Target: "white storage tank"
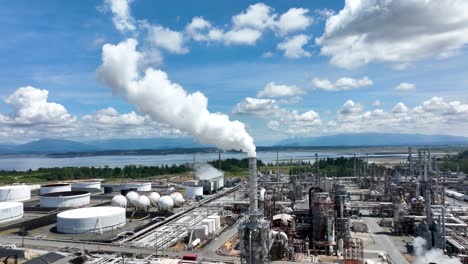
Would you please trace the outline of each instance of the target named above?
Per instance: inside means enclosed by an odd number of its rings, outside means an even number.
[[[139,196],[136,192],[132,191],[131,191],[127,193],[126,197],[131,205],[134,206],[136,206],[136,204],[139,198]]]
[[[142,192],[151,191],[152,188],[151,183],[152,182],[132,182],[130,183],[125,183],[122,188],[122,189],[127,190],[131,189],[135,189],[139,192]]]
[[[111,201],[111,205],[113,206],[126,208],[127,206],[127,200],[125,196],[121,195],[117,195],[113,197]]]
[[[170,197],[172,198],[174,202],[174,206],[177,207],[181,206],[185,201],[181,193],[177,192],[172,192],[174,193],[171,193]]]
[[[19,219],[23,217],[23,208],[24,206],[22,202],[0,202],[0,223],[2,223]]]
[[[48,193],[40,196],[40,207],[49,208],[58,208],[77,207],[89,204],[90,202],[90,193],[85,191],[70,191],[66,192],[60,192]]]
[[[209,234],[213,234],[215,231],[215,220],[211,219],[203,219],[201,223],[202,225],[206,225],[208,228],[208,232]]]
[[[158,208],[163,211],[170,211],[174,206],[174,201],[171,197],[166,195],[167,196],[162,196],[158,201]]]
[[[186,189],[186,194],[187,198],[192,199],[193,199],[197,196],[203,196],[203,186],[187,186]]]
[[[143,210],[148,210],[148,209],[151,205],[150,199],[145,195],[141,195],[137,201],[136,204],[136,208]]]
[[[55,183],[57,184],[52,184],[42,185],[40,188],[40,195],[57,192],[67,192],[71,191],[71,185],[67,183]]]
[[[70,210],[57,214],[57,231],[61,233],[73,234],[95,232],[105,232],[125,225],[126,221],[126,209],[119,207],[106,206],[102,207],[90,207]]]
[[[213,216],[209,216],[208,219],[212,219],[215,220],[215,230],[216,232],[220,230],[221,228],[221,219],[219,215],[211,215]]]
[[[79,181],[73,183],[72,188],[78,190],[100,190],[101,188],[101,181]]]
[[[29,186],[25,185],[13,185],[9,186],[0,186],[0,202],[5,201],[25,201],[30,199],[31,197],[31,190]]]
[[[160,198],[160,194],[156,192],[151,192],[148,197],[149,198],[152,205],[153,206],[157,206],[157,204]]]

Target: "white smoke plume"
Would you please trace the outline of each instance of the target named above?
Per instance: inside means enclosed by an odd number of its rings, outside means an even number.
[[[441,249],[434,248],[430,250],[426,250],[426,240],[421,237],[416,237],[413,241],[413,245],[415,256],[414,264],[426,264],[430,263],[451,264],[463,264],[458,258],[452,258],[444,254]]]
[[[209,113],[208,108],[208,99],[199,91],[190,94],[179,84],[171,82],[165,72],[150,67],[145,70],[144,74],[140,75],[139,67],[144,59],[142,53],[136,50],[137,41],[130,38],[116,45],[105,44],[102,49],[102,64],[97,71],[98,79],[112,88],[114,93],[122,97],[137,107],[142,113],[147,114],[155,121],[167,124],[176,129],[190,134],[203,143],[213,145],[224,150],[241,150],[247,153],[249,157],[256,157],[256,149],[251,136],[246,132],[244,124],[238,121],[231,121],[227,115],[220,113]]]
[[[200,180],[207,180],[212,179],[221,175],[223,172],[217,169],[211,165],[206,163],[202,163],[200,164],[196,164],[195,167],[195,173],[196,177]]]

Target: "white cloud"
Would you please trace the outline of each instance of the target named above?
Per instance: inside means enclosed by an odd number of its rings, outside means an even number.
[[[261,116],[265,116],[272,115],[276,114],[279,109],[280,108],[276,105],[276,101],[272,99],[263,99],[247,97],[241,102],[236,105],[232,112],[235,114],[248,115]]]
[[[416,89],[416,85],[412,83],[408,83],[402,82],[404,83],[401,83],[397,86],[393,89],[395,90],[400,91],[410,91]]]
[[[375,100],[372,104],[373,107],[378,107],[382,105],[382,102],[379,100]]]
[[[237,44],[254,45],[257,41],[262,35],[262,32],[255,29],[246,28],[242,29],[234,29],[229,31],[224,34],[224,42],[226,45]]]
[[[412,67],[412,64],[407,62],[403,63],[398,63],[393,65],[392,67],[394,70],[401,71],[408,69]]]
[[[234,28],[252,28],[262,30],[273,25],[276,14],[273,14],[274,9],[263,3],[258,3],[249,6],[245,11],[239,14],[232,17]]]
[[[283,51],[286,58],[295,59],[301,58],[304,57],[309,57],[311,56],[310,52],[306,51],[303,47],[308,43],[309,39],[309,37],[303,34],[301,34],[290,38],[288,38],[282,42],[277,45],[277,49]]]
[[[171,30],[167,28],[160,26],[148,25],[148,40],[154,47],[163,49],[171,53],[178,54],[184,54],[189,52],[188,48],[185,47],[183,33]]]
[[[36,125],[40,124],[55,125],[69,125],[75,121],[75,117],[69,114],[63,105],[51,102],[48,102],[48,91],[43,89],[39,89],[29,86],[25,87],[18,88],[13,94],[6,98],[5,103],[13,109],[13,113],[10,116],[0,115],[0,123],[12,125]]]
[[[344,8],[337,14],[328,18],[326,22],[325,32],[322,36],[316,39],[317,44],[321,45],[321,54],[331,56],[331,63],[339,67],[350,68],[358,67],[376,61],[398,63],[404,63],[435,56],[444,58],[457,52],[468,43],[468,12],[468,2],[464,0],[443,1],[431,0],[347,0]]]
[[[397,103],[391,111],[392,113],[397,114],[401,114],[409,112],[408,111],[408,107],[407,109],[406,105],[401,102]]]
[[[110,9],[113,15],[113,23],[117,30],[124,32],[129,31],[133,31],[137,28],[134,24],[134,20],[130,13],[130,9],[129,5],[131,0],[105,0],[106,9]]]
[[[354,102],[355,101],[349,100],[345,102],[342,107],[338,112],[339,114],[344,115],[355,115],[361,113],[363,109],[362,105]]]
[[[261,56],[263,58],[270,58],[274,57],[274,53],[269,51],[268,52],[264,52]]]
[[[285,85],[276,84],[275,82],[269,82],[262,90],[257,93],[257,97],[265,98],[266,97],[270,98],[281,97],[287,97],[300,95],[304,95],[306,92],[305,90],[297,86]]]
[[[309,11],[308,9],[300,8],[290,8],[287,12],[283,13],[279,18],[279,19],[275,24],[276,29],[280,35],[285,35],[289,33],[304,30],[308,28],[313,22],[313,18],[306,15]]]
[[[373,81],[368,78],[367,76],[366,76],[361,79],[355,79],[347,77],[343,77],[339,79],[333,83],[327,79],[323,79],[315,78],[313,80],[313,85],[318,89],[320,89],[326,91],[343,91],[356,89],[373,85]]]
[[[222,41],[224,37],[224,32],[221,30],[213,27],[210,22],[206,20],[202,17],[193,17],[191,23],[188,24],[185,29],[186,33],[195,41]]]

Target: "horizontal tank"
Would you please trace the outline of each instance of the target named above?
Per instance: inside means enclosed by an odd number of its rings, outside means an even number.
[[[42,185],[40,188],[40,195],[57,192],[66,192],[71,191],[71,185],[67,183],[55,183],[57,184],[52,184]]]
[[[98,232],[100,233],[114,229],[125,225],[126,221],[126,210],[120,207],[106,206],[101,207],[92,207],[70,210],[57,214],[57,231],[60,233],[74,234],[85,233]]]
[[[127,207],[127,200],[125,196],[121,195],[117,195],[113,197],[111,201],[111,205],[113,206],[125,208]]]
[[[40,196],[40,207],[49,208],[58,208],[77,207],[89,204],[90,202],[90,193],[83,191],[70,191],[66,192],[61,192],[47,193]]]
[[[152,182],[133,182],[129,183],[125,183],[122,188],[123,189],[127,189],[125,190],[132,189],[136,189],[136,191],[141,192],[151,191],[152,188],[151,183]]]
[[[172,192],[174,193],[171,193],[170,197],[172,198],[174,202],[174,206],[177,207],[181,206],[185,201],[181,193],[177,192]]]
[[[11,221],[19,219],[23,217],[23,210],[24,206],[22,202],[0,202],[0,223],[2,223]]]
[[[203,196],[203,186],[187,186],[186,189],[186,197],[190,199],[193,199],[198,196]]]
[[[30,199],[31,197],[31,190],[29,186],[25,185],[13,185],[9,186],[0,186],[0,202],[11,201],[25,201]]]
[[[162,211],[170,211],[174,206],[174,201],[171,197],[166,195],[167,196],[162,196],[158,201],[158,208]]]

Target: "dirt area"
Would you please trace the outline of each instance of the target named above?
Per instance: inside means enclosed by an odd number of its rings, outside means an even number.
[[[234,256],[238,256],[240,253],[241,252],[237,249],[236,248],[239,243],[239,239],[238,235],[234,235],[232,238],[225,242],[223,246],[220,249],[220,253],[223,255]]]

